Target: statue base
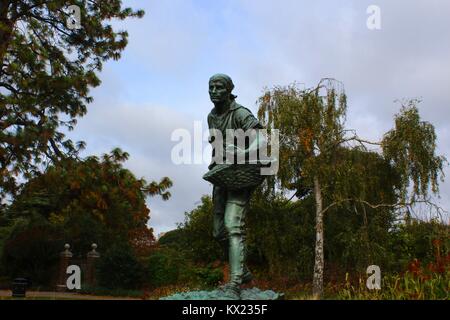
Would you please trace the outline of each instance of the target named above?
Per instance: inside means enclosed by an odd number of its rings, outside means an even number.
[[[160,298],[160,300],[236,300],[232,297],[225,296],[223,291],[219,290],[213,290],[211,291],[194,291],[188,292],[178,293],[165,297]],[[240,300],[284,300],[284,293],[279,293],[269,290],[263,291],[257,288],[251,288],[249,289],[242,289],[240,295]]]

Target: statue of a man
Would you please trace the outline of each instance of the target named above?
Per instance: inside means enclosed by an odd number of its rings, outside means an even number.
[[[213,190],[213,214],[214,216],[213,235],[222,245],[228,252],[228,256],[230,268],[230,281],[221,288],[227,296],[231,296],[232,298],[239,299],[241,285],[252,280],[252,276],[245,263],[245,218],[253,188],[233,189],[228,189],[224,186],[214,185]],[[238,104],[235,100],[236,96],[232,94],[234,84],[229,76],[222,74],[216,74],[209,79],[209,94],[214,106],[208,116],[208,125],[211,133],[211,129],[220,130],[225,143],[227,134],[232,130],[241,129],[245,131],[252,129],[262,129],[263,127],[250,110]],[[226,146],[224,143],[224,154],[230,151],[230,147],[234,150],[233,146]],[[254,144],[250,144],[245,151],[248,153],[251,148],[257,148],[258,146]],[[216,165],[213,160],[209,167],[210,171]]]

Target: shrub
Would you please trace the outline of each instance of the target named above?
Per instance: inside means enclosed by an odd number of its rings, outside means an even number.
[[[428,300],[433,299],[448,300],[449,296],[448,289],[450,272],[447,271],[446,274],[432,273],[426,277],[419,277],[408,271],[401,275],[396,274],[383,276],[381,286],[381,290],[369,291],[366,287],[365,279],[359,279],[358,284],[354,285],[347,280],[343,288],[338,292],[337,299],[362,300]]]
[[[136,289],[142,286],[143,278],[143,268],[129,246],[125,244],[113,244],[102,256],[99,260],[97,269],[99,286],[108,289]]]
[[[198,266],[194,265],[187,255],[173,248],[161,247],[158,250],[153,252],[147,260],[147,282],[152,288],[178,285],[182,285],[194,287],[213,287],[223,280],[223,273],[221,268],[214,268],[211,264],[206,266]]]
[[[56,278],[58,261],[59,261],[59,253],[63,245],[60,235],[57,231],[48,224],[32,225],[25,223],[22,225],[18,225],[5,242],[2,255],[2,269],[6,276],[11,278],[20,277],[25,277],[31,279],[34,285],[46,286],[50,286]]]
[[[188,272],[189,266],[184,258],[180,254],[179,252],[169,248],[162,248],[152,253],[147,261],[147,280],[150,286],[154,287],[165,286],[175,284],[179,281],[182,274]]]
[[[338,293],[338,297],[342,299],[385,299],[394,300],[413,299],[417,300],[430,299],[436,299],[449,300],[449,295],[448,291],[450,275],[450,254],[443,257],[439,251],[440,245],[438,241],[435,241],[436,250],[435,261],[428,263],[425,267],[417,258],[410,262],[406,272],[399,274],[388,274],[382,278],[381,290],[372,291],[368,291],[361,277],[356,285],[351,284],[347,273],[345,285]]]
[[[220,283],[223,279],[223,270],[220,268],[214,268],[210,266],[209,266],[202,268],[200,267],[193,270],[195,275],[197,279],[195,279],[197,283],[201,286],[212,287],[214,287]]]

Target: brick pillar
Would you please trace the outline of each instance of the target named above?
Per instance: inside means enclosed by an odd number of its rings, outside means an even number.
[[[86,284],[89,286],[94,287],[96,284],[96,264],[100,255],[96,250],[97,246],[94,242],[91,247],[93,249],[89,252],[87,254],[86,279]]]
[[[66,271],[70,263],[70,259],[72,258],[73,254],[69,251],[70,247],[69,243],[64,245],[65,249],[64,251],[60,253],[60,259],[59,274],[58,281],[56,289],[58,291],[66,291],[67,288],[66,285],[67,276]]]

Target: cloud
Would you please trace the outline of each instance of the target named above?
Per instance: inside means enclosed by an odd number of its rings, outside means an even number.
[[[136,7],[143,6],[147,13],[144,19],[132,20],[117,24],[130,32],[130,42],[120,61],[107,64],[101,76],[104,84],[93,92],[95,101],[72,135],[88,141],[88,153],[108,152],[114,145],[132,153],[127,165],[138,175],[151,180],[166,176],[174,179],[173,198],[166,203],[156,199],[149,199],[152,216],[151,224],[158,233],[175,227],[175,222],[182,222],[184,211],[191,210],[203,194],[210,192],[210,186],[200,178],[207,167],[202,165],[176,166],[170,162],[170,133],[176,127],[192,128],[193,120],[204,120],[211,107],[207,93],[207,80],[212,73],[223,72],[231,75],[235,83],[239,102],[256,112],[255,102],[265,87],[288,84],[296,81],[309,87],[315,85],[323,77],[333,77],[343,82],[347,91],[349,104],[347,124],[362,136],[372,140],[379,140],[393,125],[393,117],[401,108],[393,100],[410,97],[423,97],[423,102],[419,107],[422,118],[436,125],[439,153],[450,155],[450,96],[447,92],[450,81],[450,42],[445,38],[450,32],[450,2],[443,0],[416,1],[358,0],[339,1],[257,0],[218,0],[210,3],[188,0],[133,2]],[[367,6],[375,4],[381,8],[382,29],[378,31],[367,30]],[[450,182],[444,182],[441,189],[441,203],[446,209],[450,208]],[[448,166],[444,172],[449,176]]]
[[[260,87],[264,83],[283,85],[296,81],[312,87],[323,77],[333,77],[344,83],[349,99],[348,126],[357,130],[360,135],[372,140],[380,140],[383,134],[393,126],[393,117],[401,107],[393,100],[405,98],[421,97],[424,101],[418,106],[423,119],[435,125],[438,136],[438,152],[448,157],[450,153],[450,96],[445,94],[450,83],[450,43],[443,38],[450,30],[447,14],[450,10],[450,3],[446,1],[378,1],[374,3],[381,8],[382,28],[379,32],[366,29],[367,8],[373,1],[343,1],[332,3],[328,1],[267,1],[244,0],[243,4],[248,16],[246,21],[259,31],[254,34],[263,45],[264,50],[251,53],[235,50],[234,62],[243,86],[250,87],[253,95],[258,94],[252,83]],[[450,182],[442,183],[440,204],[446,209],[450,208]],[[446,166],[445,171],[447,177],[450,170]]]
[[[195,1],[187,0],[173,0],[169,1],[151,1],[135,4],[146,11],[145,16],[141,19],[124,22],[117,24],[126,29],[129,33],[129,45],[127,49],[127,55],[137,60],[139,64],[153,71],[162,71],[165,73],[169,73],[175,76],[183,71],[190,72],[192,65],[204,57],[205,45],[205,41],[208,37],[208,31],[209,21],[207,16],[201,6],[196,5]]]
[[[143,177],[147,182],[158,181],[167,175],[173,182],[173,187],[169,190],[172,195],[169,201],[164,201],[159,197],[148,197],[147,203],[151,211],[150,225],[154,228],[156,234],[173,229],[176,224],[184,220],[184,212],[193,209],[198,203],[200,196],[211,193],[211,186],[207,182],[202,180],[202,176],[207,170],[208,163],[175,165],[171,158],[171,150],[179,142],[171,140],[171,135],[174,130],[181,128],[187,130],[193,135],[194,121],[202,121],[193,116],[176,110],[175,108],[149,105],[128,105],[120,101],[112,102],[109,97],[99,94],[96,100],[90,107],[87,115],[79,121],[75,131],[69,134],[73,140],[85,140],[88,146],[83,155],[99,155],[110,152],[113,148],[118,147],[130,153],[130,159],[123,165],[129,169],[139,178]],[[115,82],[110,77],[102,90],[108,90],[108,86],[115,87]],[[203,133],[206,129],[206,124],[203,120]],[[207,142],[202,146],[207,149]]]

